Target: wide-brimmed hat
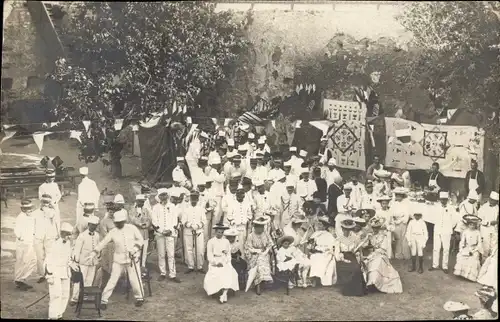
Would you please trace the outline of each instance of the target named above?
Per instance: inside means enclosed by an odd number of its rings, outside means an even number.
[[[391,201],[392,199],[392,198],[386,195],[384,195],[382,196],[378,198],[377,197],[377,202],[386,201]]]
[[[360,217],[353,217],[352,221],[353,220],[356,224],[366,224],[366,220]]]
[[[379,228],[383,226],[385,222],[385,218],[377,217],[375,217],[370,219],[369,224],[372,228]]]
[[[408,194],[408,190],[406,188],[402,187],[397,187],[391,191],[395,194],[401,194],[406,195]]]
[[[373,174],[377,177],[382,178],[387,178],[391,177],[392,173],[386,170],[381,169],[379,170],[374,170]]]
[[[236,229],[232,228],[231,228],[224,230],[224,236],[233,237],[235,237],[239,235],[239,233]],[[219,228],[222,229],[226,229],[224,228]]]
[[[481,301],[486,302],[487,302],[496,298],[498,296],[497,295],[494,288],[491,286],[483,286],[482,288],[474,293],[475,296],[479,297]]]
[[[21,201],[21,208],[26,209],[31,209],[33,208],[33,204],[30,199],[25,199]]]
[[[301,215],[297,216],[292,217],[291,222],[292,224],[297,223],[303,223],[307,222],[307,220],[305,216]]]
[[[96,215],[91,215],[90,217],[89,215],[88,221],[87,219],[88,223],[88,224],[92,224],[96,225],[99,224],[99,217],[95,216]]]
[[[295,238],[293,236],[289,235],[285,235],[281,237],[277,240],[277,244],[280,246],[281,246],[283,242],[287,241],[291,244],[293,243]]]
[[[322,222],[322,223],[327,225],[329,226],[333,225],[332,224],[329,217],[325,215],[318,217],[318,221]]]
[[[353,229],[356,225],[356,223],[351,219],[344,219],[346,220],[342,220],[341,223],[340,222],[342,228],[347,229]]]
[[[47,194],[43,194],[41,197],[40,201],[43,203],[50,203],[52,201],[52,197],[51,196]]]
[[[262,216],[258,218],[257,218],[254,220],[252,222],[253,225],[265,225],[270,222],[270,217]]]
[[[462,217],[463,221],[467,224],[474,223],[478,223],[482,221],[483,220],[479,217],[475,215],[467,214]]]
[[[450,312],[454,312],[466,310],[469,310],[470,308],[468,305],[462,302],[448,301],[444,304],[443,309],[446,311]]]
[[[375,215],[375,210],[373,209],[366,208],[364,209],[360,209],[356,210],[355,215],[357,217],[362,217],[368,214],[371,218],[372,217]]]
[[[219,223],[215,223],[217,224],[213,225],[212,229],[215,229],[213,230],[217,229],[228,230],[229,228],[230,227],[223,225],[225,224]]]

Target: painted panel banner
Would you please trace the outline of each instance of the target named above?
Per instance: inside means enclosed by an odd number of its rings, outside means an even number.
[[[323,103],[324,118],[333,122],[333,124],[327,132],[328,142],[328,146],[333,149],[333,153],[338,167],[351,169],[366,170],[365,165],[365,150],[364,146],[365,138],[366,112],[366,105],[358,102],[344,101],[340,101],[325,99]]]
[[[446,176],[461,178],[465,178],[467,172],[470,168],[470,161],[474,158],[478,163],[478,169],[483,170],[484,130],[471,126],[461,126],[441,125],[423,124],[398,118],[385,118],[387,143],[385,165],[389,167],[401,168],[410,170],[421,169],[430,169],[433,162],[439,163],[441,172]]]

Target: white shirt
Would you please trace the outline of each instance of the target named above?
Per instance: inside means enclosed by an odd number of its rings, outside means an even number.
[[[252,215],[251,206],[249,202],[245,198],[242,202],[238,202],[236,199],[228,203],[227,219],[231,225],[246,225],[247,222],[252,219]]]
[[[224,184],[226,180],[225,174],[223,173],[219,173],[213,168],[211,168],[209,175],[209,177],[213,180],[212,185],[212,189],[214,196],[218,197],[222,197],[224,194]]]
[[[75,262],[81,265],[94,266],[98,264],[98,259],[94,257],[90,257],[92,252],[100,242],[100,234],[96,231],[91,234],[89,230],[87,229],[77,237],[73,251],[73,258]]]
[[[114,251],[113,262],[120,264],[127,264],[131,263],[130,254],[134,254],[140,250],[143,244],[143,238],[139,230],[136,226],[129,224],[125,224],[123,228],[121,229],[116,228],[112,229],[96,247],[95,251],[99,252],[110,242],[114,242]]]
[[[224,213],[226,213],[228,212],[229,204],[234,201],[236,201],[236,196],[229,191],[229,188],[227,193],[223,195],[221,202],[221,208]]]
[[[307,182],[301,179],[297,183],[297,194],[300,196],[306,196],[306,201],[307,199],[311,199],[313,198],[313,194],[317,191],[317,187],[315,181],[309,180]]]
[[[169,230],[173,233],[170,235],[174,237],[177,235],[177,231],[175,229],[178,223],[179,213],[179,209],[173,204],[168,202],[164,205],[159,203],[153,206],[152,220],[152,225],[158,227],[158,232],[162,233],[164,231]]]
[[[266,212],[270,210],[271,206],[270,195],[268,191],[264,191],[263,195],[261,193],[257,191],[254,196],[253,199],[255,202],[255,206],[256,216],[258,217],[262,215]]]
[[[362,197],[366,192],[364,185],[358,182],[355,186],[351,181],[352,190],[351,195],[352,200],[353,198],[353,204],[358,210],[362,200]]]
[[[374,210],[378,208],[377,196],[373,193],[369,194],[365,191],[365,192],[362,196],[360,205],[360,209],[374,209]]]
[[[301,210],[303,202],[301,198],[295,193],[290,194],[286,193],[286,194],[282,196],[280,209],[282,210],[281,221],[281,226],[287,225],[290,221],[292,217],[296,215]]]
[[[184,182],[188,181],[187,177],[185,175],[183,170],[178,166],[176,166],[172,171],[172,178],[176,178],[174,177],[177,176],[182,180],[179,181]],[[201,172],[201,169],[200,170]]]
[[[52,247],[48,249],[44,263],[45,270],[47,271],[48,276],[56,278],[66,279],[70,278],[71,274],[70,268],[71,258],[72,253],[70,240],[65,242],[61,237],[53,243]]]
[[[300,176],[301,172],[302,165],[304,162],[305,161],[301,158],[294,155],[292,155],[290,159],[290,161],[292,164],[291,173],[297,176]]]
[[[227,265],[231,263],[231,249],[230,242],[226,238],[222,237],[223,238],[212,237],[207,244],[207,260],[211,266],[220,263],[224,265]]]
[[[457,213],[454,207],[450,205],[446,205],[444,208],[441,204],[440,210],[435,214],[434,229],[434,234],[447,236],[452,234],[454,228],[457,223]]]
[[[338,213],[345,213],[352,209],[357,208],[355,204],[354,205],[354,200],[352,197],[352,196],[347,197],[345,196],[347,195],[343,194],[337,197],[337,207]]]
[[[185,159],[190,161],[191,162],[197,162],[199,159],[201,155],[201,150],[202,144],[201,146],[201,141],[196,136],[191,142],[187,150],[185,157]]]
[[[327,183],[327,185],[329,188],[331,184],[335,183],[340,184],[342,181],[342,177],[338,171],[337,169],[329,170],[328,168],[324,173],[324,178]]]
[[[270,188],[269,194],[270,202],[273,207],[277,208],[281,207],[281,198],[284,196],[288,195],[288,193],[284,183],[282,182],[276,181]]]
[[[183,213],[181,221],[184,227],[191,232],[196,231],[197,232],[207,225],[206,220],[205,209],[199,203],[195,206],[189,205]]]
[[[42,199],[42,195],[47,194],[51,196],[53,204],[58,204],[62,196],[58,184],[54,182],[50,182],[50,183],[45,182],[39,186],[38,195],[39,195],[39,199]]]
[[[21,212],[16,219],[14,231],[17,239],[21,241],[26,244],[33,243],[35,235],[35,228],[36,222],[35,218],[32,213],[29,215],[23,212]]]
[[[45,208],[41,209],[40,208],[33,211],[32,215],[35,219],[36,224],[35,231],[35,239],[54,239],[59,237],[60,227],[61,222],[59,213],[56,212],[52,209]]]
[[[498,221],[499,206],[497,205],[493,207],[488,203],[486,203],[481,206],[478,211],[478,216],[482,219],[481,226],[481,230],[484,230],[486,227],[489,231],[490,229],[495,227],[490,225],[491,220],[492,221]],[[498,224],[494,225],[498,227]]]
[[[93,203],[97,207],[99,203],[100,193],[100,192],[95,182],[89,178],[88,177],[84,177],[81,182],[78,186],[78,200],[82,205],[83,207],[84,203]]]
[[[424,220],[423,219],[419,219],[419,220],[414,219],[409,222],[409,223],[407,227],[406,236],[407,240],[410,241],[418,239],[423,241],[425,243],[428,239],[428,233],[426,224]]]
[[[392,218],[394,222],[396,225],[401,224],[407,224],[410,218],[412,212],[410,208],[411,206],[406,199],[401,200],[403,201],[393,201],[393,203],[390,208],[390,210],[392,214]]]

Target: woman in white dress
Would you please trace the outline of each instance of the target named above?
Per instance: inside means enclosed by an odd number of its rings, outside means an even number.
[[[307,287],[307,278],[310,267],[310,262],[303,252],[293,245],[294,237],[289,235],[285,235],[280,237],[277,242],[280,247],[277,253],[277,266],[280,271],[285,271],[289,270],[293,272],[296,267],[298,269],[298,273],[300,278],[297,284],[298,287]],[[293,286],[289,282],[289,287],[293,287]]]
[[[454,275],[461,276],[469,280],[476,282],[478,277],[481,266],[480,263],[479,258],[481,251],[481,237],[478,228],[480,221],[479,217],[472,215],[467,215],[462,218],[466,223],[466,230],[462,233],[454,271]]]
[[[381,208],[376,211],[375,218],[383,218],[384,222],[382,229],[384,230],[387,237],[385,241],[385,250],[387,256],[390,260],[393,256],[392,246],[393,232],[395,228],[393,217],[393,213],[390,209],[389,204],[392,199],[388,195],[383,195],[376,200],[381,204]]]
[[[229,228],[221,224],[216,224],[213,228],[215,231],[215,236],[208,241],[207,246],[207,259],[209,264],[209,268],[204,280],[204,288],[209,296],[217,293],[221,290],[223,291],[219,299],[220,303],[224,303],[227,302],[227,292],[229,288],[235,291],[239,291],[238,275],[231,263],[231,249],[229,241],[223,237],[225,230]]]
[[[497,288],[498,282],[498,242],[497,233],[495,233],[493,239],[494,243],[494,247],[491,256],[487,257],[479,272],[477,282],[480,284]]]
[[[310,259],[311,266],[309,275],[313,283],[313,286],[316,285],[314,278],[319,279],[322,286],[330,286],[336,283],[337,279],[336,272],[336,263],[334,255],[334,247],[336,240],[332,233],[326,229],[331,225],[328,217],[320,217],[318,221],[318,230],[313,233],[309,239]]]

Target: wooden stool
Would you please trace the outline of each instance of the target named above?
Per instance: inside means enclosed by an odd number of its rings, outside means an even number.
[[[99,287],[91,286],[85,287],[83,281],[83,276],[80,270],[77,272],[73,272],[73,278],[72,276],[73,281],[79,283],[80,287],[80,291],[79,293],[78,300],[75,311],[77,313],[77,317],[79,317],[84,304],[87,303],[93,303],[97,312],[99,317],[101,317],[101,313],[100,306],[102,295],[102,291]],[[84,309],[90,309],[89,307]]]

